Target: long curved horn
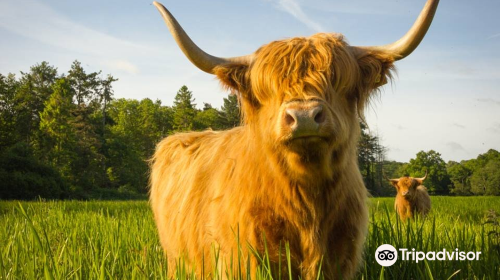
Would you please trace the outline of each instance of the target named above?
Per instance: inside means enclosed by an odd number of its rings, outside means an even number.
[[[389,179],[386,175],[384,171],[382,172],[383,178],[392,183],[396,183],[396,185],[399,181],[399,179]]]
[[[399,179],[389,179],[388,178],[389,182],[394,183],[396,183],[396,185],[399,181]]]
[[[425,179],[427,178],[428,173],[427,169],[426,172],[424,176],[425,177],[419,178],[413,178],[420,184],[422,184]]]
[[[403,59],[414,51],[423,39],[431,24],[437,8],[439,0],[428,0],[416,21],[407,33],[397,41],[387,45],[379,46],[359,46],[354,48],[364,51],[380,51],[392,54],[394,59],[397,60]]]
[[[253,58],[253,54],[238,57],[224,58],[216,57],[206,53],[193,42],[170,12],[161,4],[155,1],[153,3],[162,16],[172,35],[181,49],[190,61],[201,70],[213,74],[213,71],[216,66],[231,63],[237,63],[250,64]]]

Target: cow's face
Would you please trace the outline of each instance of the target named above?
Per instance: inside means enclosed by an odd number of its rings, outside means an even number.
[[[391,184],[395,187],[398,193],[402,196],[407,199],[412,199],[415,195],[416,190],[418,186],[422,185],[423,181],[427,178],[427,172],[426,175],[422,178],[402,177],[398,179],[390,179]]]
[[[215,72],[224,85],[236,91],[240,98],[245,122],[253,131],[264,146],[274,154],[278,155],[278,161],[285,163],[287,168],[302,178],[307,173],[315,176],[331,176],[332,165],[338,163],[343,152],[351,151],[355,145],[359,134],[359,113],[369,97],[369,93],[387,81],[393,60],[380,54],[356,55],[339,34],[318,34],[307,38],[297,38],[273,42],[260,48],[255,54],[253,62],[249,65],[234,64],[216,67]],[[310,170],[321,171],[322,174],[313,174]]]
[[[410,177],[402,177],[396,182],[392,184],[396,187],[398,193],[402,196],[408,199],[412,197],[418,184],[417,181]]]

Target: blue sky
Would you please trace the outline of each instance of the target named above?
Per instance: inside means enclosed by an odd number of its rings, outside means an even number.
[[[463,0],[441,0],[435,19],[426,37],[414,53],[397,64],[398,74],[392,85],[386,85],[379,96],[367,110],[367,118],[371,131],[381,136],[382,144],[388,148],[387,159],[407,161],[419,151],[433,149],[441,153],[445,160],[460,160],[474,158],[492,148],[500,150],[500,13],[500,0],[467,1]],[[0,4],[0,73],[28,71],[30,66],[45,60],[58,68],[60,73],[67,71],[74,60],[79,60],[88,72],[101,70],[120,79],[115,85],[115,98],[158,99],[170,106],[178,89],[185,84],[192,90],[199,108],[205,101],[219,107],[227,93],[222,90],[214,77],[199,70],[186,59],[176,45],[151,1],[90,0],[86,1],[2,0]],[[244,1],[160,0],[176,17],[194,41],[207,52],[217,56],[237,56],[253,52],[260,46],[271,41],[296,36],[308,36],[318,32],[341,32],[352,45],[379,45],[393,42],[405,33],[415,20],[424,4],[425,0],[258,0]]]

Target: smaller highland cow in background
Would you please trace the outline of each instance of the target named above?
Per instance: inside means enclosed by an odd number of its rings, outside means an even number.
[[[422,185],[423,181],[427,178],[427,171],[423,178],[416,178],[405,176],[398,179],[388,179],[392,185],[396,188],[397,192],[395,203],[395,209],[402,220],[406,220],[408,218],[413,218],[417,214],[424,216],[430,211],[431,205],[430,197],[425,186]]]

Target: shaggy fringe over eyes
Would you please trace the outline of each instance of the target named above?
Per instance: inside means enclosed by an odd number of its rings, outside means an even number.
[[[300,37],[279,41],[275,41],[261,47],[255,54],[255,59],[251,65],[235,64],[224,65],[216,67],[214,71],[224,87],[239,94],[244,122],[248,123],[260,105],[273,101],[279,104],[286,98],[304,98],[312,96],[319,96],[327,101],[331,101],[331,94],[341,94],[347,98],[356,100],[359,117],[363,120],[363,111],[371,97],[371,92],[392,78],[390,71],[394,68],[393,64],[394,60],[390,54],[378,53],[364,53],[356,57],[341,34],[333,34],[319,33],[309,37]]]
[[[278,100],[282,100],[286,97],[292,97],[302,98],[319,95],[326,100],[330,100],[331,88],[336,92],[342,92],[349,91],[354,85],[359,76],[359,69],[354,57],[347,49],[342,36],[337,34],[330,34],[320,33],[307,38],[301,37],[280,41],[276,41],[264,46],[257,51],[255,62],[252,66],[250,75],[252,92],[260,103],[265,103],[269,100],[278,97]]]

